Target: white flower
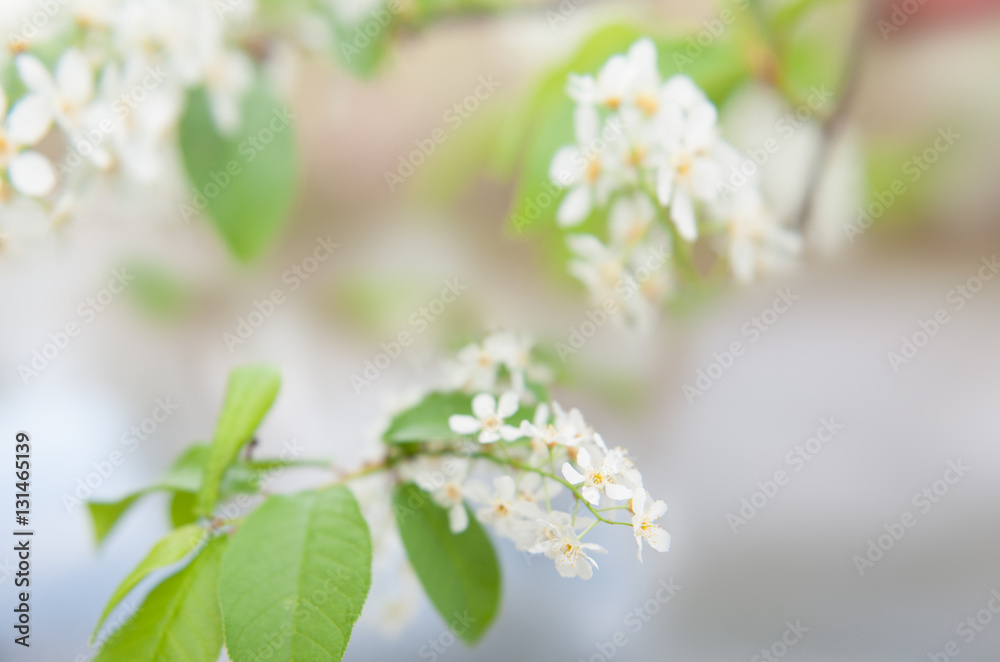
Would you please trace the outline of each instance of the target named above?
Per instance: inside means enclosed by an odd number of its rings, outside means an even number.
[[[670,544],[670,535],[653,521],[663,516],[667,511],[667,505],[662,501],[653,501],[644,489],[640,488],[635,491],[631,504],[634,514],[632,518],[632,525],[638,548],[637,558],[642,562],[642,543],[644,538],[652,548],[661,552],[669,551]]]
[[[205,85],[214,122],[221,133],[232,136],[239,128],[242,120],[241,113],[241,105],[246,94],[253,84],[254,70],[250,58],[240,51],[226,50],[214,56],[208,64],[205,77]]]
[[[528,336],[511,332],[505,331],[492,334],[485,339],[483,345],[490,356],[494,357],[505,366],[510,374],[513,388],[517,392],[522,394],[525,390],[525,373],[529,366],[532,348],[534,344],[533,340]]]
[[[619,198],[611,207],[609,214],[609,225],[613,245],[624,247],[632,247],[643,239],[650,225],[655,219],[656,213],[653,203],[647,195],[639,193]]]
[[[502,439],[510,441],[524,436],[518,428],[504,423],[505,419],[513,415],[518,409],[518,397],[516,393],[509,391],[501,395],[498,406],[496,398],[490,393],[481,393],[475,396],[472,401],[473,416],[465,415],[452,415],[449,419],[449,425],[452,431],[461,434],[470,434],[479,433],[478,440],[482,443],[491,443]]]
[[[576,144],[563,147],[554,155],[550,168],[550,177],[558,186],[570,188],[559,207],[556,215],[559,225],[566,226],[577,225],[587,217],[595,205],[604,206],[617,185],[621,174],[616,171],[616,165],[622,161],[616,158],[615,148],[624,149],[623,129],[611,123],[602,123],[597,111],[591,106],[581,105],[576,108],[574,118]]]
[[[484,506],[476,511],[477,519],[494,527],[498,534],[507,537],[515,537],[516,531],[515,526],[517,522],[529,519],[536,519],[543,514],[533,501],[521,500],[514,479],[507,474],[494,479],[492,495],[481,483],[472,482],[467,489],[470,499]]]
[[[485,342],[483,344],[473,343],[466,346],[458,353],[458,365],[453,369],[452,381],[460,388],[484,391],[494,388],[501,359],[494,348],[487,346]]]
[[[413,481],[422,489],[431,494],[433,500],[448,512],[450,530],[454,533],[462,533],[468,527],[468,513],[464,503],[466,492],[462,484],[469,471],[468,461],[460,458],[449,458],[445,459],[422,457],[415,462],[401,466],[401,474],[406,478]]]
[[[11,185],[22,194],[31,197],[43,197],[52,191],[56,182],[55,172],[50,161],[40,153],[26,148],[36,145],[48,132],[52,122],[51,110],[44,99],[36,95],[29,95],[19,100],[7,114],[7,97],[0,87],[0,118],[6,117],[0,128],[0,172],[6,171]],[[0,194],[4,183],[0,180]]]
[[[54,77],[39,60],[32,55],[26,54],[18,56],[16,63],[20,77],[31,94],[36,95],[45,100],[56,123],[67,133],[72,133],[81,128],[84,111],[94,96],[94,72],[89,62],[80,50],[74,48],[67,51],[58,59]]]
[[[550,422],[550,409],[547,403],[540,403],[537,407],[532,421],[523,420],[521,424],[522,433],[530,438],[532,451],[532,458],[534,462],[548,461],[550,449],[559,445],[569,445],[573,430],[561,428]]]
[[[568,268],[571,274],[581,281],[596,298],[614,297],[616,288],[620,286],[626,273],[624,266],[625,258],[622,252],[604,244],[595,236],[587,234],[574,234],[567,237],[567,244],[576,257],[570,261]]]
[[[556,402],[552,402],[556,428],[560,430],[560,437],[565,440],[565,445],[573,447],[593,441],[595,437],[593,429],[584,419],[579,409],[574,408],[567,412]]]
[[[738,281],[746,283],[760,275],[784,270],[795,264],[802,249],[802,239],[798,233],[783,226],[772,212],[765,207],[757,188],[748,187],[739,189],[715,212],[726,224],[729,236],[728,253],[731,271]]]
[[[598,567],[596,562],[588,555],[586,551],[603,552],[607,551],[600,546],[592,543],[581,543],[568,514],[555,511],[538,520],[544,529],[543,540],[536,545],[532,551],[544,553],[548,558],[554,559],[556,568],[560,575],[564,577],[578,576],[585,580],[592,577],[594,569]]]
[[[562,474],[570,484],[582,486],[581,491],[583,498],[593,505],[599,505],[602,490],[612,500],[624,500],[632,497],[633,489],[624,484],[625,477],[622,472],[626,469],[622,452],[608,452],[601,461],[594,461],[587,449],[580,447],[577,452],[576,462],[583,473],[578,472],[568,461],[562,465]],[[599,435],[595,435],[595,440],[600,439]]]
[[[581,104],[590,105],[598,104],[615,111],[625,105],[635,105],[652,115],[656,110],[656,100],[659,77],[656,49],[652,41],[648,39],[641,39],[633,44],[626,55],[615,55],[608,60],[598,73],[597,77],[570,75],[567,91],[570,97]]]
[[[694,208],[694,200],[710,201],[716,199],[718,185],[723,179],[723,168],[720,163],[719,151],[726,149],[718,137],[716,125],[717,110],[688,77],[678,74],[664,83],[663,94],[664,106],[656,119],[662,139],[656,183],[657,196],[661,204],[670,207],[671,218],[681,236],[690,241],[698,237]]]

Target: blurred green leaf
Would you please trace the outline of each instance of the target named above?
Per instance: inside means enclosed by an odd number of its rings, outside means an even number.
[[[99,620],[91,637],[91,643],[95,639],[107,617],[117,604],[143,579],[154,571],[174,564],[186,557],[204,538],[205,530],[193,524],[174,530],[156,544],[145,558],[126,578],[114,592]]]
[[[204,208],[234,255],[241,260],[249,261],[261,254],[272,242],[290,215],[295,199],[298,175],[298,158],[293,116],[260,76],[247,95],[242,106],[242,126],[234,136],[220,136],[213,119],[206,92],[200,88],[189,93],[186,108],[179,124],[181,154],[191,183],[196,191],[192,199],[180,207],[184,218],[199,217],[199,207]]]
[[[109,502],[89,501],[87,505],[94,528],[96,541],[99,546],[106,538],[115,525],[129,508],[142,496],[147,493],[147,489],[129,495],[117,501]]]
[[[458,534],[451,533],[447,512],[432,501],[431,496],[410,482],[397,488],[393,500],[393,509],[408,558],[432,603],[454,634],[470,645],[479,640],[491,624],[498,611],[500,598],[500,569],[492,543],[474,516],[470,513],[466,530]]]
[[[206,515],[210,514],[218,501],[222,479],[228,467],[235,461],[241,447],[248,442],[274,401],[280,386],[280,375],[276,369],[267,365],[260,364],[239,367],[232,371],[229,378],[225,400],[205,466],[199,499],[199,512]]]
[[[225,535],[212,539],[187,566],[163,582],[152,591],[136,614],[109,638],[96,657],[95,662],[163,662],[177,660],[188,662],[216,662],[222,649],[223,631],[218,595],[220,561],[229,540]]]
[[[179,316],[191,303],[191,294],[186,283],[175,274],[164,268],[148,263],[136,262],[128,265],[128,270],[134,277],[128,289],[129,294],[143,310],[152,316],[161,319],[167,319]]]

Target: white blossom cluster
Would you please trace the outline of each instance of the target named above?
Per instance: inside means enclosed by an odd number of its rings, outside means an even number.
[[[768,208],[755,181],[733,187],[731,174],[744,158],[720,136],[715,106],[688,76],[678,74],[663,80],[658,69],[656,48],[650,39],[641,39],[624,54],[612,56],[596,75],[571,75],[566,92],[576,103],[574,114],[575,143],[556,151],[549,170],[552,181],[568,190],[555,214],[560,227],[578,226],[598,211],[607,218],[607,241],[590,234],[570,235],[567,243],[575,256],[569,268],[600,302],[629,290],[629,283],[639,283],[642,297],[632,297],[625,310],[641,318],[642,308],[657,304],[673,287],[673,275],[668,266],[653,274],[644,265],[651,251],[681,249],[704,233],[712,235],[736,279],[743,282],[794,263],[802,247],[798,234],[785,227]]]
[[[175,131],[188,89],[205,88],[216,127],[225,135],[237,131],[241,123],[240,106],[256,75],[251,57],[238,41],[256,7],[253,1],[212,3],[199,0],[71,0],[53,21],[44,51],[61,50],[50,69],[35,53],[35,42],[11,38],[12,62],[0,62],[15,69],[20,96],[0,90],[0,206],[14,201],[35,201],[58,222],[70,214],[86,182],[96,174],[120,174],[137,182],[151,182],[162,176],[167,159],[174,153]],[[60,134],[64,151],[61,159],[50,159],[35,148],[54,131]]]
[[[612,517],[624,511],[633,530],[641,554],[643,541],[660,552],[669,549],[669,535],[654,522],[666,512],[666,505],[647,496],[640,473],[623,448],[608,446],[577,409],[566,410],[557,402],[535,402],[531,389],[525,387],[533,375],[545,374],[543,369],[531,362],[531,339],[501,331],[461,350],[455,372],[473,392],[470,414],[454,414],[449,417],[449,428],[456,434],[473,441],[460,452],[441,457],[423,456],[399,468],[403,477],[419,484],[448,512],[452,532],[462,532],[468,525],[467,503],[472,505],[476,518],[513,542],[518,550],[551,558],[561,576],[589,579],[597,565],[591,554],[605,551],[598,544],[583,541],[583,536],[598,524],[617,520]],[[476,472],[484,469],[500,470],[488,485]],[[516,415],[520,408],[535,405],[530,421]],[[569,497],[567,510],[555,506],[559,497]],[[479,455],[488,453],[490,462]]]

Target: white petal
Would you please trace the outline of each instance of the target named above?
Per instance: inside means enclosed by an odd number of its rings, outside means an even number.
[[[472,403],[472,409],[473,413],[478,419],[482,420],[496,415],[496,401],[493,395],[486,393],[480,393],[473,398]]]
[[[16,66],[20,77],[27,88],[33,92],[46,95],[53,95],[55,92],[55,84],[50,73],[42,63],[35,56],[28,54],[22,54],[17,57],[16,62]]]
[[[59,60],[56,69],[56,79],[60,92],[78,106],[82,106],[93,97],[94,77],[93,71],[88,61],[81,51],[74,48],[63,54]]]
[[[657,197],[661,205],[665,206],[669,205],[673,191],[674,179],[675,176],[672,168],[664,166],[659,169],[657,176]]]
[[[566,461],[562,466],[561,470],[564,477],[569,483],[575,485],[584,482],[585,476],[581,474]]]
[[[647,494],[645,490],[641,488],[635,490],[632,500],[631,506],[633,513],[640,515],[644,513],[646,498]]]
[[[659,527],[654,526],[646,532],[645,537],[652,548],[660,552],[665,552],[669,550],[671,541],[669,533]]]
[[[23,194],[32,197],[43,197],[52,191],[56,183],[56,176],[53,166],[47,158],[35,151],[25,151],[12,158],[7,166],[12,185]]]
[[[500,436],[498,432],[487,430],[482,430],[479,435],[478,440],[481,443],[493,443],[500,440]]]
[[[585,185],[581,184],[572,189],[564,198],[557,211],[557,221],[560,226],[565,227],[575,226],[580,223],[590,214],[592,207],[592,197],[590,189]]]
[[[461,434],[471,434],[480,430],[481,426],[481,422],[475,417],[467,415],[453,415],[449,417],[449,426],[452,431]]]
[[[581,164],[586,162],[578,148],[574,146],[566,146],[559,149],[555,154],[549,168],[549,176],[552,181],[562,187],[571,186],[582,180],[583,172]]]
[[[592,459],[590,453],[586,449],[581,447],[578,451],[577,456],[577,462],[579,466],[586,468],[592,466]]]
[[[633,494],[633,490],[623,485],[615,483],[608,483],[605,488],[605,491],[609,498],[616,500],[626,500],[631,498]]]
[[[34,93],[23,98],[13,106],[7,120],[8,137],[14,144],[29,146],[34,145],[48,133],[52,122],[52,112],[50,104],[42,97]]]
[[[538,428],[544,428],[548,423],[550,412],[548,404],[543,402],[537,406],[533,419],[533,424]]]
[[[499,403],[497,410],[497,416],[502,419],[506,419],[515,413],[519,409],[518,394],[512,391],[507,391],[500,396]]]
[[[459,503],[449,509],[449,522],[451,532],[456,534],[465,531],[468,525],[468,514],[464,504]]]
[[[521,438],[525,436],[521,429],[510,425],[503,425],[500,429],[500,436],[506,441],[513,441]]]
[[[0,118],[6,117],[7,106],[8,100],[5,92],[2,86],[0,86]]]
[[[689,241],[694,241],[697,237],[697,230],[695,216],[693,207],[693,203],[689,194],[683,187],[676,187],[670,207],[671,217],[680,235],[685,239]]]
[[[582,496],[590,503],[595,506],[599,504],[600,500],[600,490],[594,486],[588,486],[581,489]]]
[[[576,570],[581,579],[588,580],[593,576],[593,568],[591,563],[581,555],[577,557],[576,566]]]
[[[651,505],[647,514],[647,517],[652,520],[660,518],[667,512],[668,508],[664,501],[658,500]]]
[[[494,479],[494,487],[496,495],[499,499],[506,501],[510,501],[514,499],[516,492],[516,487],[514,479],[508,475],[503,475]]]

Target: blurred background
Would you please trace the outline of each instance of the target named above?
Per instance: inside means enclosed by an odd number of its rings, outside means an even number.
[[[176,145],[164,151],[165,167],[149,182],[89,181],[70,215],[13,204],[0,207],[5,252],[0,257],[0,429],[8,441],[21,429],[32,434],[35,538],[32,648],[28,654],[3,638],[2,659],[89,660],[87,638],[113,588],[168,526],[166,497],[156,494],[135,507],[98,550],[87,511],[73,499],[114,499],[152,482],[191,443],[211,436],[229,369],[259,359],[281,366],[283,389],[259,433],[261,457],[296,442],[307,455],[354,467],[371,448],[371,428],[398,397],[439,378],[441,362],[465,343],[497,328],[527,330],[545,347],[566,341],[586,318],[588,295],[566,272],[567,251],[551,210],[522,233],[512,220],[537,193],[554,151],[571,133],[566,73],[589,73],[644,34],[659,39],[661,72],[672,73],[691,43],[701,48],[688,71],[719,107],[722,135],[747,152],[777,134],[782,147],[760,167],[761,186],[792,222],[811,195],[797,267],[741,286],[718,274],[711,245],[694,245],[701,285],[679,289],[644,332],[607,325],[557,367],[556,399],[582,409],[605,438],[631,449],[650,489],[671,507],[662,524],[672,535],[672,550],[635,561],[632,536],[600,532],[596,540],[611,550],[590,582],[561,579],[547,560],[526,557],[499,539],[503,576],[502,613],[478,647],[455,644],[430,657],[446,628],[419,590],[410,606],[374,599],[399,589],[376,580],[345,660],[760,660],[767,656],[811,661],[994,660],[1000,647],[999,567],[1000,531],[999,373],[1000,283],[989,266],[1000,245],[996,176],[1000,158],[1000,2],[962,1],[617,2],[566,0],[560,3],[422,4],[406,11],[366,70],[315,53],[325,34],[313,25],[279,24],[307,46],[296,52],[268,51],[267,65],[294,116],[293,185],[287,216],[250,254],[203,214],[184,218],[193,191]],[[453,278],[468,287],[371,386],[358,393],[350,381]],[[177,405],[96,487],[81,487],[165,399]],[[825,84],[832,98],[785,141],[776,123]],[[438,129],[448,136],[394,189],[385,176]],[[277,287],[288,296],[246,340],[226,338]],[[68,323],[83,320],[80,332],[26,380],[22,370]],[[293,292],[286,275],[312,254],[319,239],[339,245]],[[2,34],[17,33],[44,2],[3,2]],[[909,511],[917,522],[867,567],[858,560]],[[124,268],[135,279],[91,316],[78,313]],[[484,78],[499,84],[459,122],[448,110],[474,94]],[[943,308],[949,320],[912,352],[903,348]],[[307,472],[281,477],[275,489],[299,490],[324,478]],[[10,603],[13,554],[0,551],[0,582]],[[366,18],[377,6],[343,6],[344,14]],[[50,139],[36,148],[57,161],[60,144]],[[837,429],[830,442],[810,442],[825,425]],[[679,587],[665,604],[656,592],[669,582]],[[739,340],[746,351],[729,362],[723,355]],[[392,609],[408,618],[386,633]],[[795,303],[774,315],[781,292]],[[769,487],[780,470],[788,482]]]

